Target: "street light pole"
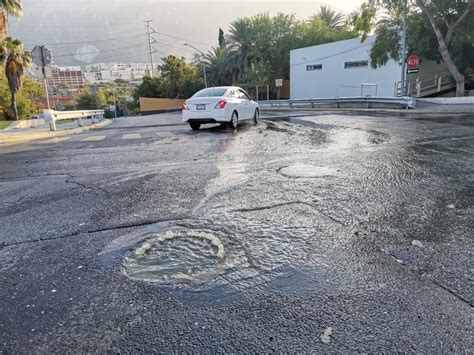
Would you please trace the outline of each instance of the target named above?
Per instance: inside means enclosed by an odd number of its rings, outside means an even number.
[[[406,92],[405,91],[406,63],[407,47],[407,0],[404,0],[404,6],[403,23],[402,44],[402,53],[401,57],[402,63],[401,73],[401,77],[400,96],[405,96]]]
[[[207,78],[206,67],[204,61],[201,59],[205,57],[205,53],[195,47],[187,43],[182,44],[185,46],[187,46],[192,48],[201,54],[201,56],[199,60],[201,63],[203,67],[203,73],[205,86],[207,89],[208,85],[207,82]]]
[[[201,59],[201,61],[203,68],[204,77],[205,87],[206,88],[208,87],[207,80],[206,68],[205,64]]]

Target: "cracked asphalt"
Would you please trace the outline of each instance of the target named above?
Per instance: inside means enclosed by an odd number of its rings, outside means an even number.
[[[472,327],[474,296],[473,234],[474,220],[474,116],[455,114],[385,114],[363,115],[316,113],[312,116],[262,121],[256,126],[244,123],[237,132],[213,125],[194,133],[185,126],[156,127],[148,121],[139,126],[133,117],[114,122],[111,126],[59,139],[44,139],[22,144],[0,146],[0,354],[40,353],[269,352],[379,352],[466,353],[474,349]],[[151,236],[175,229],[182,231],[205,231],[222,244],[225,257],[191,282],[154,282],[127,278],[123,260]],[[204,249],[192,249],[198,261]]]

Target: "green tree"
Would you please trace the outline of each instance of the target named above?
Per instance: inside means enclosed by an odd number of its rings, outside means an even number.
[[[253,45],[254,31],[252,27],[252,20],[249,18],[242,18],[233,22],[230,27],[228,37],[229,45],[229,49],[232,53],[235,60],[234,77],[237,78],[251,65],[252,59]]]
[[[83,110],[94,110],[100,108],[105,108],[107,105],[107,99],[106,92],[104,88],[98,88],[94,94],[89,86],[85,86],[82,90],[81,94],[76,98],[77,105],[76,105],[78,109]]]
[[[45,93],[42,85],[35,81],[27,77],[26,77],[22,86],[17,95],[17,102],[18,114],[21,119],[27,119],[39,111],[39,109],[44,103]],[[15,116],[11,105],[11,92],[9,88],[7,79],[1,67],[0,69],[2,74],[0,76],[0,110],[4,118],[4,119],[11,120]]]
[[[219,30],[218,43],[220,48],[223,49],[226,47],[226,44],[224,32],[220,27]]]
[[[413,0],[409,6],[409,23],[408,42],[411,50],[415,50],[425,59],[442,60],[456,83],[456,96],[463,96],[465,87],[465,74],[472,70],[473,62],[468,60],[473,57],[474,49],[474,21],[467,19],[471,16],[474,9],[474,0]],[[364,39],[374,27],[377,37],[371,53],[371,66],[376,67],[385,64],[390,58],[401,61],[400,34],[400,29],[402,21],[402,5],[401,1],[389,0],[380,1],[374,0],[369,0],[362,5],[360,9],[352,14],[352,22],[356,30],[360,31]],[[387,14],[381,20],[377,21],[378,10],[383,10]]]
[[[203,60],[206,68],[208,83],[213,86],[217,86],[228,85],[232,84],[232,62],[233,58],[227,48],[215,47],[210,50],[204,57]]]
[[[187,74],[182,77],[179,82],[180,94],[181,98],[188,98],[195,94],[197,91],[201,90],[204,86],[203,80],[201,76],[196,75],[195,73],[190,73],[192,74]]]
[[[10,91],[11,91],[11,102],[14,121],[19,119],[17,104],[17,93],[21,88],[25,75],[25,73],[31,65],[31,53],[25,51],[22,42],[8,36],[0,45],[0,62],[5,63],[5,74],[7,78]]]
[[[22,14],[22,7],[21,0],[0,0],[0,40],[5,39],[7,33],[8,27],[8,16],[10,15],[19,18]]]
[[[340,28],[345,25],[346,20],[346,16],[343,14],[332,9],[328,6],[320,6],[320,8],[318,12],[312,19],[318,18],[324,22],[330,29],[336,29]]]
[[[162,59],[163,63],[159,68],[161,75],[158,79],[158,84],[162,91],[161,94],[165,97],[174,98],[185,97],[184,93],[187,89],[182,86],[183,78],[194,76],[197,78],[200,76],[200,72],[197,67],[186,63],[184,58],[180,58],[170,55]],[[187,82],[193,81],[188,78]]]

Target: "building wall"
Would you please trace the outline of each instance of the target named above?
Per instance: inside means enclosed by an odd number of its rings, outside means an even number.
[[[84,82],[84,78],[83,73],[80,68],[72,68],[66,67],[64,68],[56,67],[52,69],[53,75],[52,79],[47,79],[48,86],[52,88],[56,88],[63,84],[68,84],[72,88],[79,88],[83,86]]]
[[[170,110],[179,109],[185,100],[181,99],[177,99],[155,98],[144,98],[139,98],[140,106],[140,112],[144,114],[148,114]]]
[[[370,36],[365,43],[361,43],[359,38],[330,43],[321,45],[293,50],[290,55],[290,65],[291,99],[327,98],[336,97],[363,96],[394,96],[394,87],[396,82],[400,81],[400,72],[401,68],[395,61],[390,61],[384,66],[375,70],[370,68],[370,50],[375,39],[374,35]],[[345,68],[345,62],[359,62],[368,61],[367,67],[359,67]]]

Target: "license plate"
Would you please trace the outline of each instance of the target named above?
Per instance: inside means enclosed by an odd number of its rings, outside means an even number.
[[[197,106],[196,104],[196,109],[199,110],[204,110],[206,109],[206,105],[204,104],[198,104]]]

